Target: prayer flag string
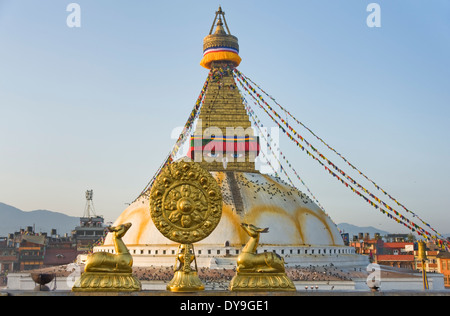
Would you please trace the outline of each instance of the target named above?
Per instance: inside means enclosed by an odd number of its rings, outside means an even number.
[[[322,154],[313,146],[308,142],[283,119],[263,98],[249,83],[239,71],[235,69],[235,77],[241,86],[259,105],[287,136],[291,140],[311,157],[319,163],[335,178],[349,188],[356,194],[364,199],[364,200],[390,218],[403,225],[412,231],[428,239],[432,238],[437,241],[442,246],[448,242],[432,235],[427,231],[404,216],[366,189],[344,172]],[[386,207],[389,211],[393,212],[396,216],[394,216],[375,203],[353,187],[353,186],[346,182],[303,146],[287,131],[289,130],[302,141],[306,143],[308,147],[322,159],[326,161],[330,166],[340,174],[349,180],[352,184],[357,186],[361,190],[366,193],[375,200],[382,206]],[[258,99],[275,115],[273,117],[266,108],[259,103]],[[275,116],[286,126],[286,130],[274,117]],[[424,222],[426,226],[431,228],[431,226]]]
[[[258,85],[248,77],[244,75],[235,68],[235,72],[242,78],[244,78],[253,84],[262,92],[271,99],[274,103],[278,105],[278,107],[288,115],[296,122],[307,130],[317,139],[321,142],[328,148],[335,153],[345,161],[349,166],[355,170],[362,176],[374,185],[377,189],[381,191],[386,195],[398,205],[402,207],[402,208],[420,221],[431,229],[438,235],[441,237],[443,236],[436,231],[436,230],[423,220],[416,214],[407,208],[401,203],[372,180],[356,167],[341,154],[338,152],[315,133],[303,123],[294,117],[287,109],[282,106],[270,95],[266,92]]]
[[[150,181],[143,190],[140,194],[133,202],[140,198],[142,196],[148,196],[153,183],[160,173],[165,166],[172,162],[174,158],[183,144],[190,136],[194,123],[198,117],[200,113],[201,108],[203,104],[208,85],[212,78],[220,75],[217,71],[213,73],[212,69],[209,73],[193,109],[190,114],[187,121],[184,126],[184,127],[171,151]]]
[[[271,144],[273,140],[268,132],[267,135],[269,139],[267,139],[262,131],[262,127],[264,127],[262,123],[258,118],[256,114],[253,109],[249,106],[247,101],[243,95],[242,99],[244,103],[247,113],[252,120],[258,131],[262,135],[273,155],[279,164],[281,169],[287,178],[292,187],[296,187],[286,171],[281,162],[275,154]],[[330,216],[327,213],[316,197],[314,195],[306,184],[299,175],[297,171],[293,168],[292,164],[286,159],[284,154],[283,154],[277,145],[276,149],[283,159],[288,165],[294,173],[298,179],[304,186],[310,194],[312,198],[333,223],[334,223]],[[270,163],[269,159],[266,158],[263,151],[261,151],[264,157],[277,175],[277,173],[273,167]]]

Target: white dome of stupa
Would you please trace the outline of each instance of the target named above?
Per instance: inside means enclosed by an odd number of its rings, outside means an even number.
[[[239,225],[243,222],[252,223],[257,227],[269,227],[269,233],[262,234],[260,242],[263,245],[288,246],[345,246],[336,226],[328,216],[307,196],[297,189],[274,177],[256,172],[236,172],[211,172],[221,187],[223,199],[222,218],[215,230],[206,238],[198,243],[196,247],[202,244],[215,245],[227,245],[239,247],[247,242],[248,237]],[[119,217],[113,225],[119,225],[131,221],[132,226],[123,238],[126,245],[175,244],[160,233],[155,226],[150,215],[149,200],[142,197],[130,205]],[[103,245],[112,245],[112,238],[108,235]]]

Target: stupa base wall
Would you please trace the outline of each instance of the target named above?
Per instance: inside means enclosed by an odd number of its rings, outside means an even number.
[[[257,252],[274,252],[283,257],[287,267],[300,267],[333,265],[339,267],[365,267],[370,263],[368,256],[356,254],[354,248],[343,246],[302,246],[264,245],[259,248]],[[160,266],[165,267],[169,267],[175,265],[175,256],[179,245],[174,244],[168,245],[153,245],[129,246],[129,250],[133,257],[133,266],[138,267]],[[217,245],[195,245],[197,267],[206,267],[212,269],[232,269],[236,267],[237,258],[242,248],[232,247],[225,247]],[[94,248],[94,252],[100,251],[114,253],[114,246],[100,246]]]
[[[320,256],[306,256],[290,257],[284,258],[287,267],[307,267],[311,265],[316,266],[323,266],[332,264],[333,266],[340,267],[365,267],[370,264],[368,256],[355,254],[351,254],[347,255],[342,255]]]

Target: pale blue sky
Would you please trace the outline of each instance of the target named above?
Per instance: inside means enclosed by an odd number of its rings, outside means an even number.
[[[85,190],[94,189],[94,202],[98,212],[113,222],[146,185],[173,145],[172,129],[184,125],[206,78],[208,71],[199,65],[202,54],[202,41],[209,31],[219,1],[75,1],[81,6],[81,28],[68,28],[66,7],[71,1],[14,1],[0,0],[0,201],[24,210],[47,209],[77,216],[83,215]],[[448,122],[450,115],[450,2],[445,0],[423,1],[377,1],[381,8],[381,28],[369,28],[366,23],[368,4],[376,1],[240,1],[220,0],[232,33],[239,38],[242,63],[238,69],[259,84],[297,117],[392,195],[444,234],[450,232],[448,181],[450,174],[450,128]],[[336,223],[347,222],[394,231],[402,229],[329,176],[317,163],[282,139],[280,144],[307,184]],[[324,154],[341,167],[346,167],[339,159],[323,149]],[[304,130],[299,128],[302,135],[312,142],[313,138]]]

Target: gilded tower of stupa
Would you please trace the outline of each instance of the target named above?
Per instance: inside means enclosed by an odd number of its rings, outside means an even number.
[[[237,37],[231,35],[225,19],[225,14],[219,6],[209,35],[203,39],[203,58],[200,64],[204,67],[212,70],[213,78],[208,87],[195,132],[191,139],[191,145],[189,156],[208,170],[213,171],[225,170],[230,171],[242,171],[255,172],[255,159],[258,154],[259,148],[258,138],[254,134],[250,120],[247,114],[239,91],[233,77],[232,69],[240,64],[241,60],[239,56],[239,46]]]
[[[223,199],[222,217],[216,228],[208,237],[197,243],[195,247],[198,266],[217,267],[231,267],[236,265],[236,258],[250,237],[242,230],[241,223],[250,223],[258,227],[268,227],[270,232],[261,237],[259,251],[275,252],[283,257],[287,265],[329,264],[340,265],[367,265],[367,258],[355,255],[353,248],[345,246],[339,231],[334,223],[322,209],[298,189],[273,176],[261,173],[255,169],[255,159],[259,153],[259,139],[254,133],[240,93],[233,76],[233,69],[240,65],[238,38],[230,34],[225,18],[225,13],[219,7],[208,35],[204,38],[203,57],[200,64],[212,72],[195,129],[191,136],[188,156],[212,174],[221,188]],[[155,226],[150,215],[150,195],[144,192],[115,221],[114,226],[129,222],[133,224],[123,239],[133,256],[134,266],[144,266],[155,265],[169,266],[173,264],[178,245],[162,235]],[[114,252],[112,238],[108,235],[103,246],[97,247],[93,251]]]

